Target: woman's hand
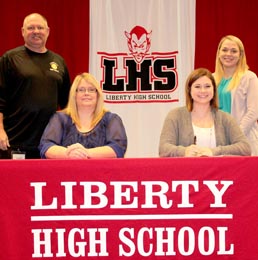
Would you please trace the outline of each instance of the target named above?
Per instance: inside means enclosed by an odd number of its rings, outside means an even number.
[[[68,158],[81,159],[87,159],[89,158],[87,150],[84,146],[79,143],[75,143],[77,144],[73,144],[67,147],[66,154]]]
[[[185,151],[185,157],[196,157],[200,155],[198,155],[200,152],[200,150],[198,146],[196,145],[191,145],[187,147]]]
[[[213,156],[212,150],[210,148],[206,147],[201,147],[200,150],[201,155],[199,156]]]
[[[191,145],[187,147],[185,151],[185,157],[194,157],[209,156],[213,156],[213,154],[210,148],[206,147],[200,147],[196,145]]]

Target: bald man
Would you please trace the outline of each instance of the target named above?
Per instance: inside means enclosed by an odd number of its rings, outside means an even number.
[[[24,45],[10,50],[3,54],[0,60],[0,159],[11,159],[20,158],[35,159],[40,158],[38,147],[41,136],[50,118],[55,111],[66,106],[68,98],[70,86],[70,76],[64,59],[56,53],[47,49],[46,45],[50,32],[46,18],[39,13],[34,13],[25,17],[21,31],[22,36],[24,40]]]

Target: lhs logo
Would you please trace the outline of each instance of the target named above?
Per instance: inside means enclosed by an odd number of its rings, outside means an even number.
[[[102,75],[101,84],[103,91],[105,102],[111,103],[156,102],[173,102],[178,101],[178,97],[173,97],[173,93],[176,89],[178,84],[177,75],[176,56],[179,51],[169,52],[150,52],[152,31],[149,32],[144,28],[140,26],[136,26],[129,32],[125,31],[129,53],[115,53],[97,52],[100,56],[100,64],[103,71]]]

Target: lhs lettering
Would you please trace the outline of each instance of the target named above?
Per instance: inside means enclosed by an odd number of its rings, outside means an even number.
[[[129,58],[125,58],[122,65],[118,66],[118,59],[116,58],[103,58],[101,64],[102,62],[103,74],[102,87],[104,92],[108,93],[109,92],[127,92],[138,92],[163,91],[167,91],[171,92],[176,88],[177,84],[177,73],[175,65],[175,57],[174,55],[171,57],[159,58],[147,58],[140,63],[136,63],[134,59]],[[117,67],[125,68],[125,75],[117,75]]]

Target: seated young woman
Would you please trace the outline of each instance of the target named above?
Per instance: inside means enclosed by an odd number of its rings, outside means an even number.
[[[204,68],[199,68],[190,73],[185,85],[185,90],[186,106],[173,109],[167,115],[160,135],[159,152],[160,157],[189,157],[212,156],[230,155],[237,156],[251,156],[251,149],[247,139],[241,130],[234,118],[229,114],[218,109],[217,87],[213,76],[211,72]]]

